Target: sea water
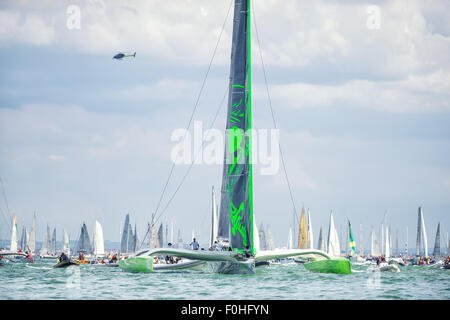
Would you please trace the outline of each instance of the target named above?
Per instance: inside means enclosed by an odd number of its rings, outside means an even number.
[[[216,300],[229,299],[237,300],[242,299],[365,299],[450,299],[450,270],[420,266],[404,266],[399,273],[369,271],[368,265],[352,265],[352,273],[347,275],[312,273],[306,270],[303,265],[294,263],[265,266],[256,268],[256,274],[234,275],[213,274],[208,272],[189,271],[166,272],[145,274],[124,272],[119,268],[98,267],[91,265],[72,266],[65,268],[53,268],[54,261],[37,261],[33,263],[8,263],[0,267],[0,299],[174,299]]]

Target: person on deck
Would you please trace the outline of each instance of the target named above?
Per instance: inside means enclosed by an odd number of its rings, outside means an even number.
[[[246,258],[250,258],[251,256],[251,254],[249,246],[247,245],[243,251],[245,255]]]
[[[67,255],[63,252],[62,252],[59,258],[59,262],[62,262],[69,261],[69,259]]]
[[[192,246],[193,250],[198,250],[199,248],[199,244],[196,240],[196,238],[193,238],[193,241],[189,244]]]

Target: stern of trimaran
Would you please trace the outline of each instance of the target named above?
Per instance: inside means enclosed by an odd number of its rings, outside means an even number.
[[[252,141],[251,132],[251,63],[250,0],[235,0],[228,104],[226,127],[226,143],[224,157],[218,237],[227,239],[233,251],[211,251],[162,248],[142,250],[133,257],[119,261],[119,267],[124,270],[139,272],[153,272],[153,256],[162,255],[171,255],[190,259],[208,261],[214,272],[223,273],[255,273],[255,261],[261,261],[291,257],[306,256],[316,260],[303,265],[309,270],[320,272],[343,273],[350,273],[350,265],[347,259],[331,259],[324,251],[309,249],[299,249],[268,251],[257,252],[254,239],[260,235],[256,234],[253,212]]]

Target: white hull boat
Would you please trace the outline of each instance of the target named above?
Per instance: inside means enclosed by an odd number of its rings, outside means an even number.
[[[395,264],[389,264],[385,262],[383,262],[376,266],[372,266],[368,268],[368,271],[376,272],[380,271],[381,272],[400,272],[400,271],[399,267]]]

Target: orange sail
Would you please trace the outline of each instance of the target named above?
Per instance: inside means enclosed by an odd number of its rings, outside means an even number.
[[[309,247],[308,237],[307,224],[306,216],[305,211],[303,206],[301,214],[299,227],[298,244],[298,248],[301,249],[308,249]]]

